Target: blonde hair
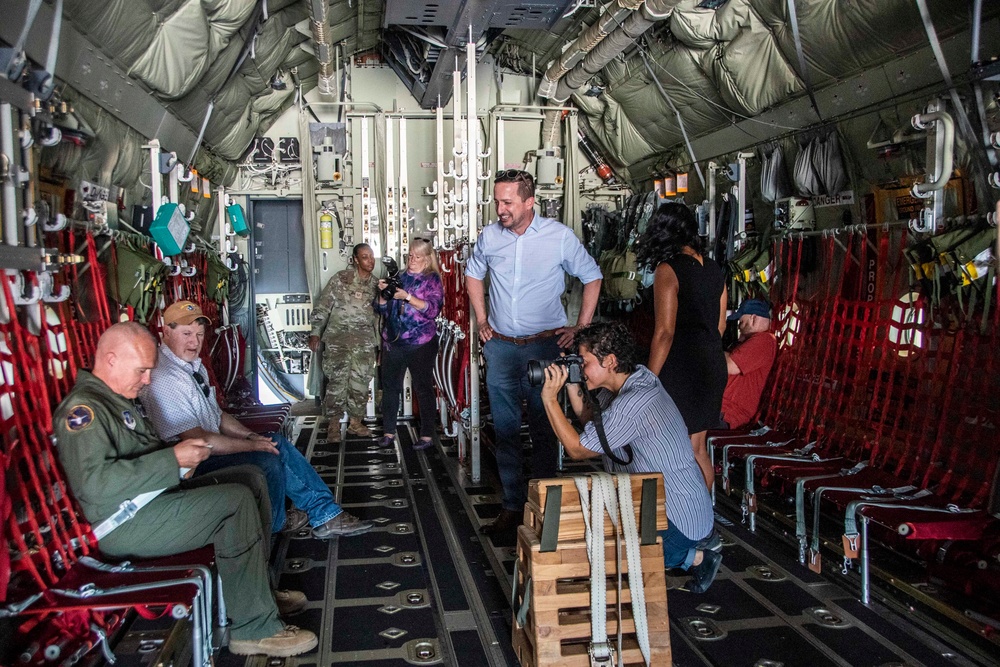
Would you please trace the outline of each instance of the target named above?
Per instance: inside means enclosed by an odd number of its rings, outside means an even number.
[[[425,239],[419,238],[415,238],[411,241],[410,248],[410,253],[415,252],[428,258],[428,267],[423,273],[429,272],[440,273],[436,252],[432,244]]]

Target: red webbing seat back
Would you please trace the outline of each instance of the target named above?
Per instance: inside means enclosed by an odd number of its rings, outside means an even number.
[[[0,325],[0,361],[3,367],[3,383],[0,387],[0,421],[3,431],[3,454],[6,460],[7,492],[12,507],[5,526],[11,552],[15,554],[12,564],[12,581],[8,597],[16,600],[19,594],[43,590],[58,580],[80,555],[88,553],[92,546],[90,528],[78,520],[78,513],[69,491],[52,444],[51,402],[44,377],[43,353],[37,338],[24,330],[18,319],[9,282],[3,279],[2,294],[7,313],[13,315]]]

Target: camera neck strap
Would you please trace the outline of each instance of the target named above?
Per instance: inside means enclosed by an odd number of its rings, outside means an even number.
[[[596,431],[604,454],[616,464],[622,466],[627,466],[633,461],[633,451],[631,445],[624,445],[623,450],[628,459],[624,460],[618,457],[612,450],[608,442],[603,423],[603,416],[600,404],[596,397],[590,390],[585,392],[589,400],[592,416]]]

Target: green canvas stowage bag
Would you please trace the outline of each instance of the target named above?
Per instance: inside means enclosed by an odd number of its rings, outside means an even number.
[[[109,282],[112,292],[112,297],[122,306],[131,306],[135,312],[135,320],[144,324],[148,322],[158,303],[167,267],[153,255],[144,249],[132,246],[129,242],[118,243],[115,250],[116,258],[114,269],[116,279]]]
[[[605,299],[611,301],[628,301],[637,298],[640,279],[635,253],[630,250],[621,251],[612,249],[602,252],[599,263],[603,275],[602,294]]]

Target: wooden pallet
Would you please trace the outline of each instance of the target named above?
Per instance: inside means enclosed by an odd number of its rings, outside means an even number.
[[[529,481],[528,496],[524,511],[524,525],[528,526],[536,535],[541,536],[545,521],[544,510],[549,491],[553,487],[559,487],[561,491],[560,511],[558,537],[558,542],[581,540],[585,538],[585,523],[579,495],[572,477],[535,480]],[[641,500],[643,481],[649,479],[655,480],[658,509],[656,513],[656,531],[666,530],[668,525],[664,506],[665,500],[665,491],[662,475],[658,473],[631,474],[631,483],[637,527],[640,521]],[[605,535],[614,535],[613,526],[609,516],[605,513]]]
[[[585,540],[560,542],[555,552],[542,552],[539,537],[527,526],[520,526],[518,532],[517,606],[521,603],[526,587],[530,588],[531,599],[524,626],[518,624],[515,613],[512,642],[522,667],[542,667],[551,665],[589,667],[588,647],[591,641],[590,608],[590,569]],[[662,546],[659,539],[656,543],[640,548],[652,665],[671,665],[671,655]],[[643,660],[635,637],[631,609],[631,595],[627,578],[623,573],[622,606],[622,629],[624,637],[624,665],[643,665]],[[616,611],[617,597],[616,547],[613,535],[605,541],[605,561],[607,565],[608,638],[614,643],[618,627]],[[628,571],[623,547],[620,563],[622,572]]]

